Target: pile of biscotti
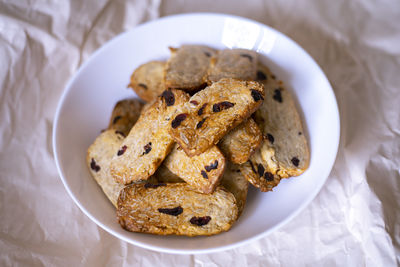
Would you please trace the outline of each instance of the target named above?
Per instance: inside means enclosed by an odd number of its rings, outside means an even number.
[[[309,152],[300,117],[290,94],[267,67],[258,62],[258,54],[252,50],[238,49],[215,50],[209,47],[197,45],[185,45],[178,48],[170,48],[171,56],[167,62],[154,61],[143,64],[134,71],[129,85],[146,104],[136,99],[127,99],[119,101],[113,110],[108,128],[98,136],[88,150],[87,163],[92,175],[117,209],[117,217],[121,226],[128,231],[166,235],[171,234],[192,236],[201,235],[211,235],[229,230],[244,208],[249,182],[264,192],[272,190],[282,179],[301,174],[309,167]]]

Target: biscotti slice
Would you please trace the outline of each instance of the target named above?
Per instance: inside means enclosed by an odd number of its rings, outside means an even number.
[[[120,146],[124,138],[119,132],[113,129],[108,129],[102,133],[96,138],[94,142],[88,149],[86,159],[87,164],[89,168],[91,174],[96,181],[100,186],[105,194],[115,207],[117,207],[117,201],[119,193],[124,186],[116,182],[111,175],[109,168],[110,162],[115,152]]]
[[[264,89],[262,85],[257,82],[251,81],[242,81],[228,78],[224,78],[192,96],[189,102],[185,104],[182,108],[178,109],[170,124],[170,132],[175,141],[183,148],[187,155],[192,156],[199,155],[217,143],[225,134],[245,120],[260,106],[264,98]]]
[[[253,119],[249,118],[249,119],[239,125],[222,138],[218,145],[223,153],[227,158],[229,160],[237,164],[241,164],[247,161],[252,154],[258,149],[261,144],[263,137],[261,131]]]
[[[179,48],[170,48],[171,52],[171,56],[166,65],[165,72],[165,86],[168,88],[175,88],[184,90],[189,92],[203,88],[207,82],[207,71],[210,64],[211,57],[215,55],[216,51],[210,47],[197,45],[184,45]]]
[[[136,69],[131,76],[130,81],[129,87],[133,89],[140,98],[148,102],[155,100],[157,96],[158,96],[165,90],[164,77],[165,62],[161,61],[150,61],[150,62],[143,64]]]
[[[132,127],[138,119],[140,115],[143,104],[137,99],[125,99],[117,102],[112,112],[111,118],[109,124],[108,129],[113,129],[119,132],[125,136],[127,136]]]
[[[152,105],[142,112],[138,121],[132,128],[129,134],[115,153],[111,163],[111,173],[116,181],[122,184],[128,184],[134,181],[145,180],[153,174],[173,147],[174,142],[168,131],[170,127],[171,117],[179,106],[188,101],[189,97],[185,92],[178,90],[165,90]]]
[[[187,183],[169,183],[165,184],[135,184],[125,187],[121,192],[118,201],[117,217],[121,227],[129,231],[165,235],[173,234],[190,236],[207,235],[217,234],[221,232],[229,230],[237,218],[238,214],[235,197],[224,188],[219,187],[211,194],[203,194],[193,190]]]
[[[246,201],[248,189],[248,184],[249,184],[247,180],[241,172],[239,166],[228,161],[226,165],[225,171],[220,183],[220,184],[235,196],[238,209],[238,216],[240,216],[244,208]]]
[[[180,177],[194,189],[200,192],[208,194],[213,192],[218,184],[224,172],[225,166],[225,158],[217,146],[213,146],[209,149],[199,155],[191,157],[187,156],[186,154],[180,146],[176,144],[164,162],[164,165],[172,172]]]
[[[158,168],[154,174],[153,177],[155,177],[158,182],[163,183],[184,183],[185,181],[180,178],[180,177],[169,170],[165,165],[165,159],[164,161]]]
[[[258,72],[264,74],[259,76],[264,78],[265,94],[265,98],[264,102],[254,114],[254,118],[262,130],[264,137],[263,143],[259,150],[255,153],[245,165],[243,172],[250,182],[264,191],[268,191],[278,184],[281,179],[300,175],[308,168],[310,156],[306,137],[305,137],[300,116],[290,92],[285,89],[282,82],[277,80],[273,74],[265,66],[260,66]]]
[[[243,80],[256,80],[257,65],[258,57],[257,53],[255,51],[244,49],[226,49],[218,52],[216,56],[212,58],[208,72],[208,83],[216,82],[223,78],[233,78]]]

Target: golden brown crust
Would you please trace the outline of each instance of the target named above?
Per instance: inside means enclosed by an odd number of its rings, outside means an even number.
[[[130,130],[139,118],[143,104],[137,99],[125,99],[117,102],[117,103],[114,107],[109,124],[108,129],[114,129],[119,132],[126,136],[128,135]]]
[[[218,51],[217,55],[211,60],[210,65],[208,72],[208,84],[218,81],[222,78],[233,78],[243,80],[256,80],[257,64],[258,56],[256,52],[251,50],[243,49],[226,49],[224,50]]]
[[[161,61],[150,61],[150,62],[143,64],[136,69],[131,76],[130,81],[129,87],[133,89],[140,98],[148,102],[154,101],[165,89],[164,78],[164,74],[165,62]]]
[[[259,150],[251,156],[248,162],[241,166],[242,172],[251,183],[263,191],[269,191],[279,183],[281,179],[300,175],[308,168],[310,155],[309,154],[307,139],[305,138],[300,116],[298,112],[291,94],[284,87],[282,81],[277,80],[267,67],[259,65],[258,76],[263,78],[265,90],[265,100],[258,110],[254,113],[254,117],[264,135],[264,140]]]
[[[165,165],[165,159],[164,161],[158,168],[154,174],[154,176],[158,182],[163,183],[184,183],[185,181],[180,178],[180,177],[169,170]]]
[[[182,89],[188,91],[193,91],[204,87],[207,82],[207,72],[210,62],[211,57],[215,54],[216,51],[210,47],[197,45],[184,45],[179,48],[171,48],[171,56],[166,65],[165,72],[165,84],[166,88],[171,88]]]
[[[238,216],[240,216],[244,208],[246,201],[248,189],[248,184],[249,184],[247,180],[241,172],[239,165],[234,164],[228,161],[225,170],[223,177],[221,180],[221,185],[225,188],[235,196],[238,209]]]
[[[191,189],[189,185],[182,183],[168,183],[166,184],[150,185],[136,184],[125,187],[119,196],[118,203],[117,217],[121,227],[129,231],[165,235],[173,234],[190,236],[219,234],[220,232],[229,230],[237,218],[238,211],[235,198],[232,194],[221,187],[217,188],[213,194],[203,194]]]
[[[176,144],[164,162],[165,166],[172,172],[180,177],[194,189],[200,192],[208,194],[213,192],[221,179],[225,168],[225,159],[218,147],[214,146],[197,156],[190,157]]]
[[[261,144],[263,137],[261,131],[253,119],[249,118],[247,121],[243,122],[235,128],[222,138],[218,145],[223,153],[227,158],[234,163],[239,164],[246,162],[253,153],[258,149]]]
[[[264,96],[264,90],[262,85],[253,81],[241,81],[233,79],[222,79],[192,96],[189,102],[179,109],[173,117],[170,126],[170,132],[175,141],[183,148],[187,155],[192,156],[199,155],[218,142],[225,134],[246,119],[259,107],[263,100]]]
[[[178,107],[182,106],[190,98],[185,92],[178,90],[166,90],[152,105],[142,112],[139,119],[119,148],[115,153],[111,163],[111,173],[116,181],[123,184],[128,184],[134,181],[145,180],[153,174],[173,147],[174,142],[169,133],[168,130],[172,115]]]
[[[124,138],[121,134],[117,133],[115,129],[109,129],[100,134],[95,140],[93,144],[89,147],[87,152],[86,161],[87,165],[92,176],[102,189],[105,194],[115,207],[117,207],[117,202],[118,196],[120,191],[124,186],[116,182],[111,176],[109,168],[110,162],[113,156],[115,151],[118,149]]]

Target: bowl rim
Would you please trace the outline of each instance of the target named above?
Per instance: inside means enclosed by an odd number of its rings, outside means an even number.
[[[124,241],[140,247],[159,252],[185,255],[190,254],[201,254],[218,252],[239,247],[257,240],[270,234],[285,225],[305,209],[312,201],[320,191],[328,178],[336,160],[339,147],[340,137],[340,119],[338,106],[336,96],[328,79],[318,64],[304,49],[288,36],[269,26],[254,20],[234,15],[220,13],[200,12],[195,13],[189,13],[166,16],[140,24],[127,31],[121,33],[109,40],[93,52],[89,57],[69,79],[59,99],[53,123],[52,143],[54,158],[59,176],[67,192],[81,211],[99,226],[107,232]],[[289,214],[286,218],[269,229],[253,236],[234,243],[217,247],[204,249],[171,249],[155,245],[151,245],[128,238],[109,228],[89,213],[87,209],[79,202],[69,187],[60,165],[57,146],[57,136],[60,114],[66,98],[77,75],[90,64],[93,59],[104,50],[115,42],[117,42],[132,31],[149,25],[159,23],[166,20],[172,20],[186,17],[211,17],[223,19],[234,19],[255,24],[262,28],[266,28],[285,38],[310,59],[313,62],[325,81],[329,87],[327,93],[331,94],[334,106],[335,116],[335,121],[337,132],[334,134],[338,137],[334,140],[329,141],[333,143],[335,154],[328,166],[326,173],[322,178],[318,185],[296,210]]]

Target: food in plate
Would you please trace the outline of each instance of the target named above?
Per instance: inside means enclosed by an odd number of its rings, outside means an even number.
[[[184,45],[178,48],[170,48],[171,56],[167,61],[152,61],[142,64],[133,72],[129,86],[147,103],[143,104],[135,100],[121,100],[114,108],[108,129],[100,135],[88,149],[87,163],[91,173],[112,203],[116,206],[118,222],[127,231],[166,235],[172,234],[191,236],[216,234],[229,230],[245,208],[249,183],[265,192],[278,185],[281,179],[299,175],[307,169],[310,159],[307,140],[304,134],[301,118],[290,93],[268,68],[260,63],[256,52],[244,49],[225,49],[220,51],[203,45]]]

